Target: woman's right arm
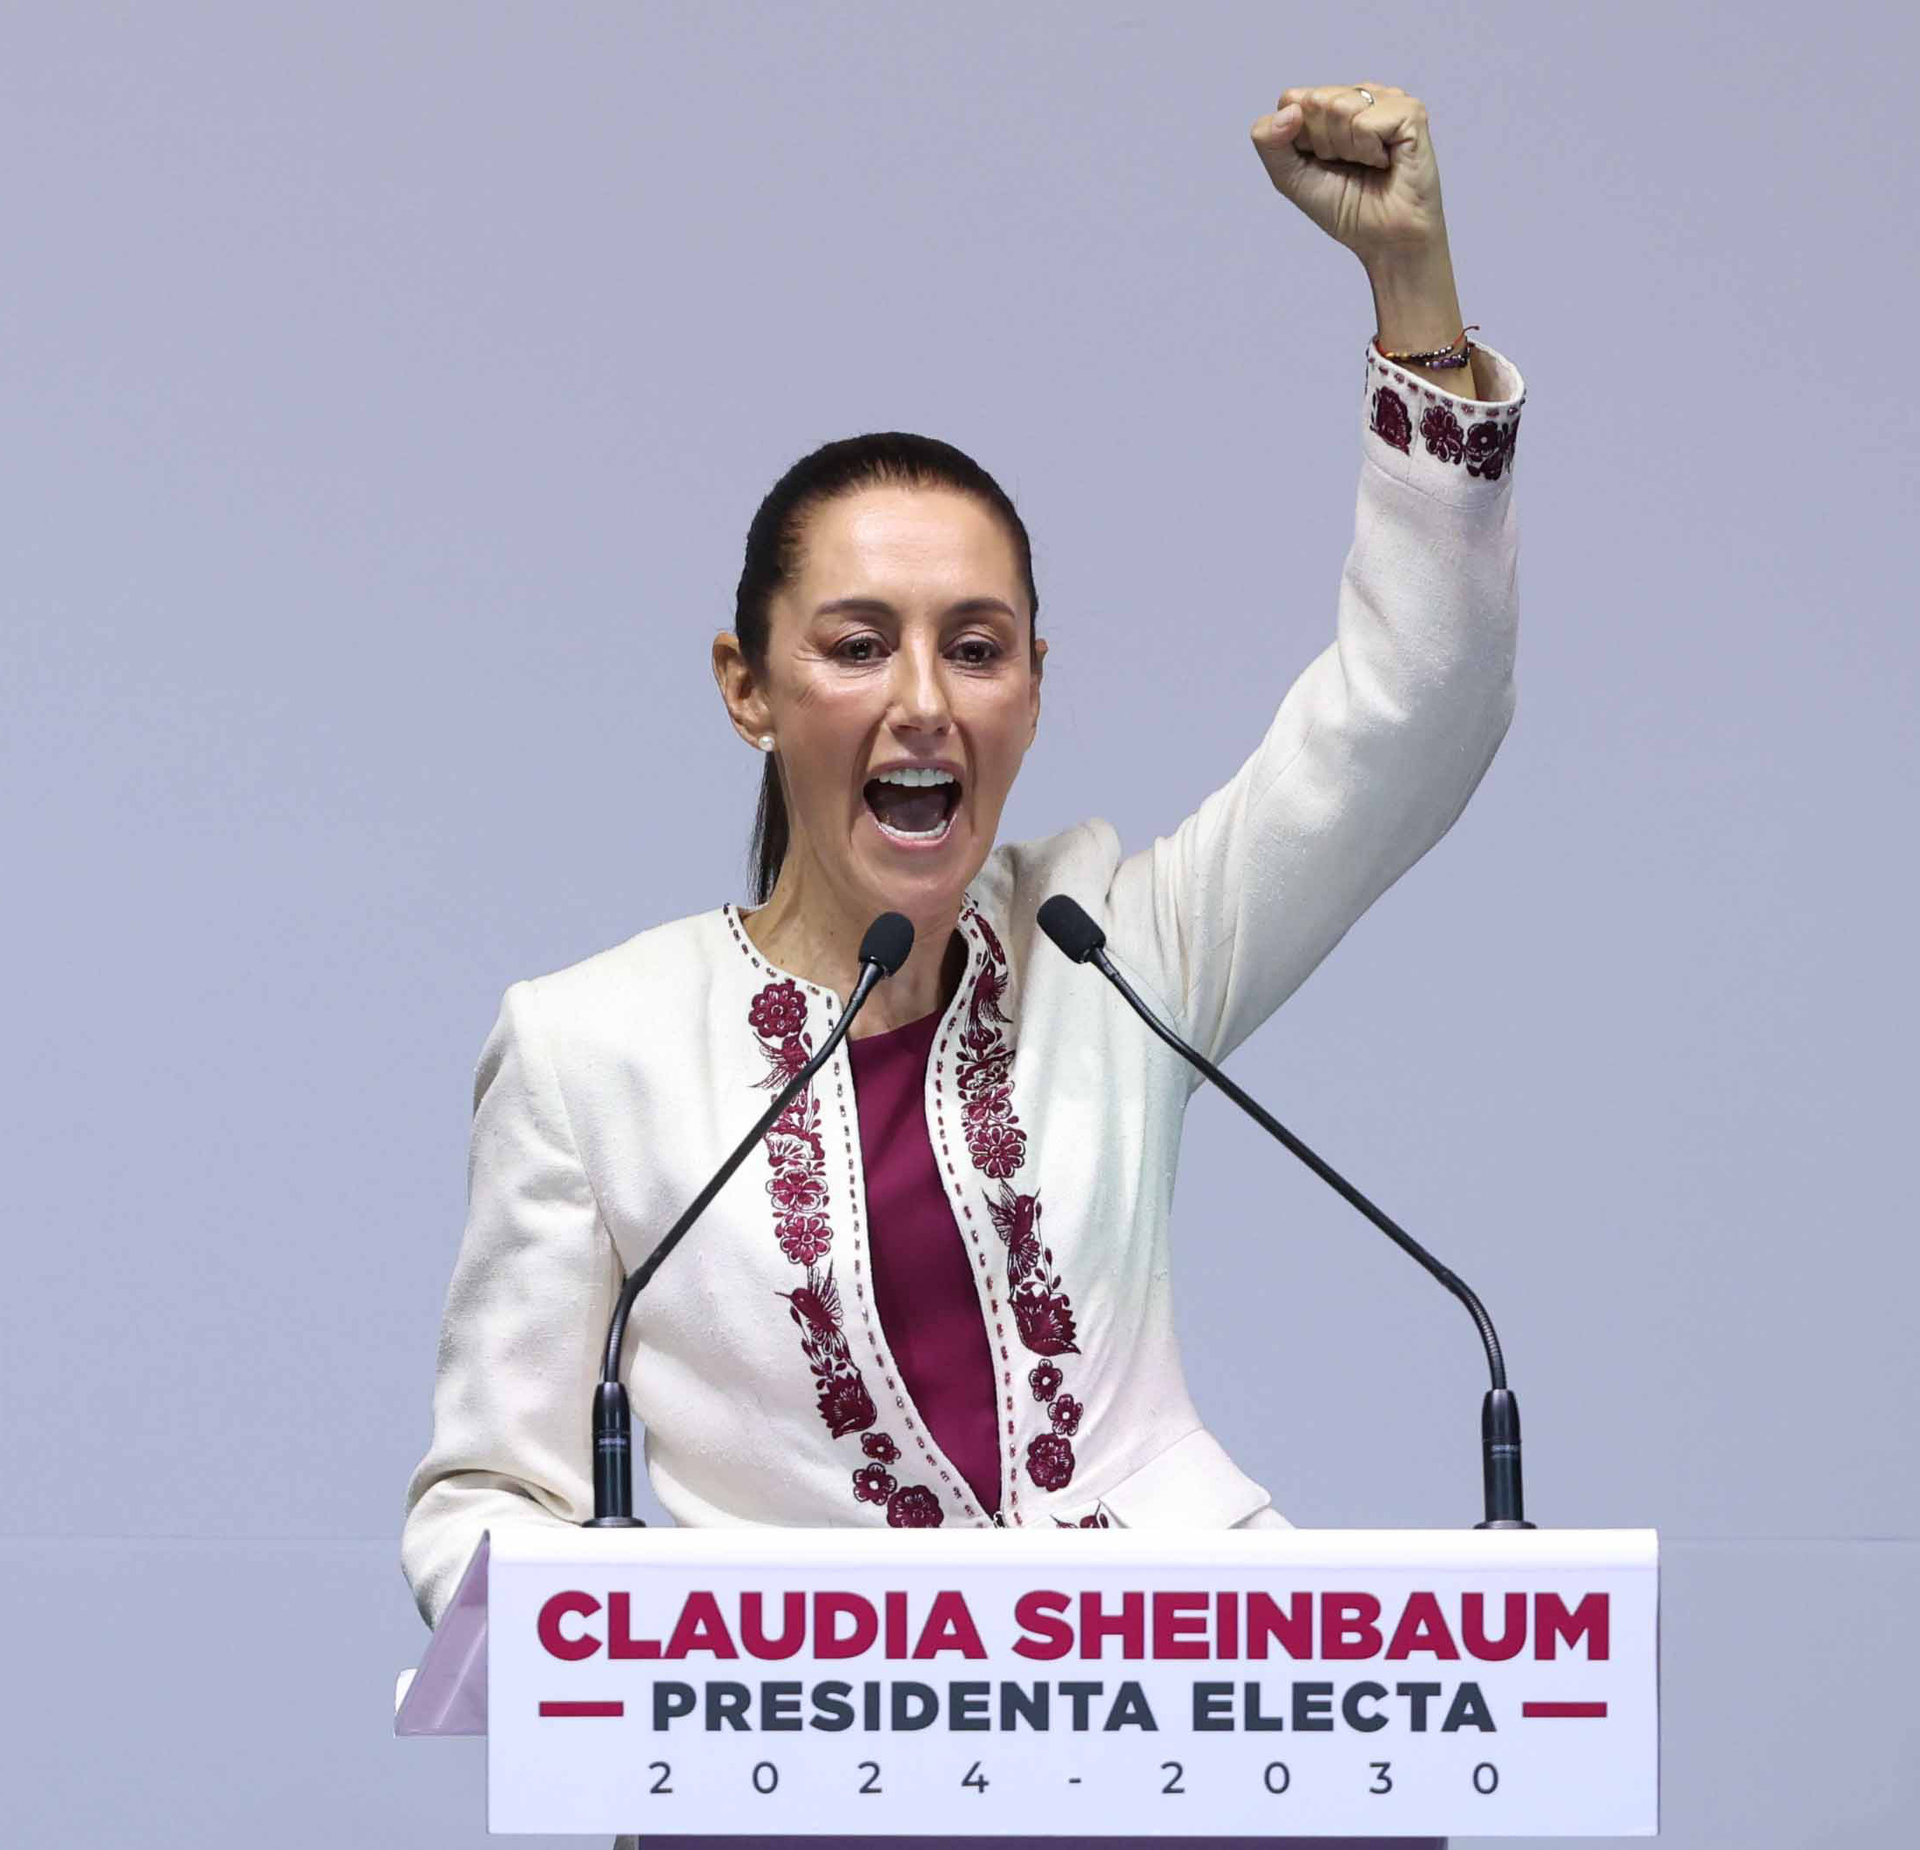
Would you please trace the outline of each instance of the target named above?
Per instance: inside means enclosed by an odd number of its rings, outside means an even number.
[[[448,1292],[438,1345],[431,1443],[407,1485],[401,1563],[423,1619],[435,1627],[485,1529],[502,1521],[548,1520],[576,1524],[592,1515],[590,1414],[608,1321],[624,1276],[576,1148],[556,1075],[540,1029],[536,983],[525,979],[508,986],[476,1067],[465,1228]]]

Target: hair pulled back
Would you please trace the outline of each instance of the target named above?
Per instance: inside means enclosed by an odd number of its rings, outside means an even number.
[[[744,563],[736,594],[734,632],[755,675],[766,674],[772,597],[798,581],[808,517],[838,496],[874,487],[947,488],[971,495],[1001,519],[1013,546],[1036,625],[1039,606],[1029,535],[1010,498],[989,473],[959,449],[934,437],[886,430],[830,441],[798,460],[777,481],[757,509],[747,532]],[[764,905],[773,891],[789,845],[789,819],[777,763],[767,756],[749,850],[752,905]]]

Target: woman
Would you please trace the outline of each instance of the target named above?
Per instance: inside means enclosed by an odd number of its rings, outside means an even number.
[[[756,900],[657,926],[569,968],[509,986],[478,1065],[466,1226],[441,1333],[432,1443],[409,1485],[401,1556],[422,1615],[433,1625],[489,1521],[592,1514],[587,1422],[609,1311],[622,1282],[839,1018],[867,924],[897,910],[915,925],[913,953],[637,1300],[623,1359],[656,1496],[680,1525],[1287,1525],[1201,1423],[1183,1381],[1170,1315],[1167,1223],[1183,1114],[1195,1080],[1105,985],[1042,941],[1034,912],[1050,893],[1070,893],[1105,926],[1116,961],[1202,1051],[1221,1060],[1295,989],[1374,899],[1449,828],[1484,774],[1513,712],[1516,544],[1511,470],[1523,385],[1511,363],[1461,329],[1425,107],[1403,90],[1377,84],[1289,89],[1251,135],[1275,187],[1364,264],[1376,297],[1356,529],[1339,590],[1337,638],[1296,680],[1252,758],[1170,836],[1129,857],[1099,819],[1030,844],[995,845],[1002,807],[1040,722],[1043,657],[1027,531],[993,479],[948,445],[891,432],[828,445],[789,470],[752,522],[733,630],[715,639],[712,666],[735,731],[765,754]],[[1380,356],[1451,348],[1477,362],[1462,369]]]

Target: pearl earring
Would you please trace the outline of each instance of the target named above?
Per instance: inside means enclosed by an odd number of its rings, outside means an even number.
[[[774,735],[766,733],[759,736],[757,743],[762,752],[770,752],[774,749],[775,743]]]

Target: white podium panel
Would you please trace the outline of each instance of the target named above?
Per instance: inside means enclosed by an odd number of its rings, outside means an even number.
[[[680,1530],[594,1531],[536,1522],[500,1526],[481,1547],[402,1705],[397,1732],[488,1732],[489,1832],[870,1836],[1350,1836],[1655,1835],[1658,1815],[1658,1557],[1655,1531]]]

